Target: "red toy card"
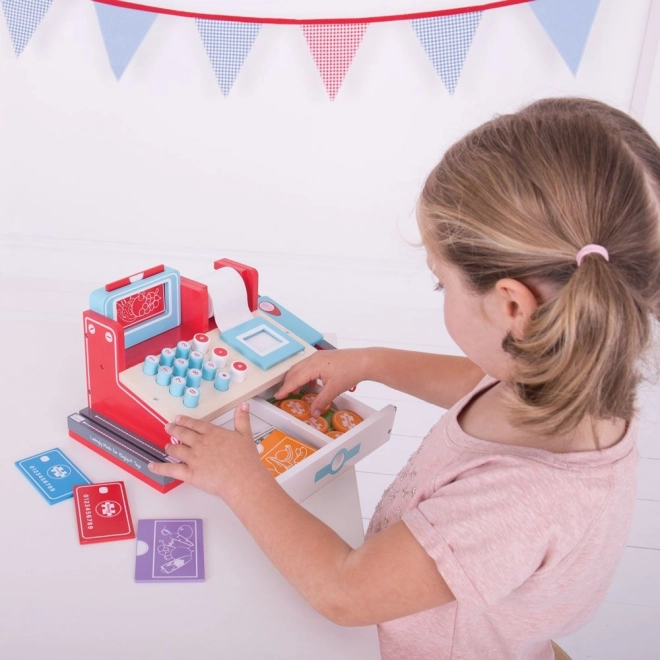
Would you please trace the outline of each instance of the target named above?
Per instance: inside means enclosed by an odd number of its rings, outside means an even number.
[[[79,538],[81,544],[102,542],[135,538],[135,533],[130,513],[124,485],[121,481],[78,486],[74,488],[74,497]]]

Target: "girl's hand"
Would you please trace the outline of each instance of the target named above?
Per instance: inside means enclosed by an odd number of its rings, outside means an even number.
[[[361,381],[367,379],[368,369],[368,349],[335,349],[333,350],[321,350],[293,366],[286,374],[281,387],[274,395],[277,399],[282,399],[292,393],[298,393],[301,387],[311,383],[316,386],[316,381],[320,380],[322,388],[315,400],[312,415],[317,418],[326,406],[330,404],[335,397],[357,385]]]
[[[165,447],[166,452],[171,456],[183,462],[179,463],[153,463],[148,466],[153,473],[181,480],[209,493],[219,496],[228,502],[237,496],[243,485],[261,477],[263,472],[270,478],[268,471],[261,463],[251,430],[248,403],[243,403],[236,407],[234,421],[235,431],[230,431],[200,420],[196,420],[186,416],[178,416],[174,423],[168,424],[164,429],[182,444],[170,444]]]

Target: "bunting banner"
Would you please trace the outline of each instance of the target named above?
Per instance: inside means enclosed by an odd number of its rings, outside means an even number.
[[[261,28],[261,24],[202,19],[195,19],[199,33],[205,47],[219,86],[224,96],[228,95],[241,68]]]
[[[112,70],[117,80],[119,80],[151,27],[158,16],[152,12],[128,9],[100,3],[94,3],[102,35]]]
[[[2,0],[2,7],[16,55],[20,55],[31,38],[34,32],[51,5],[52,0]]]
[[[577,73],[600,0],[535,0],[531,4],[531,8],[566,63],[574,75]]]
[[[450,94],[454,93],[466,57],[483,12],[468,13],[424,19],[411,20],[411,23],[427,55]]]
[[[367,28],[367,23],[351,23],[347,24],[313,24],[303,25],[302,28],[330,99],[334,100],[349,67],[361,42]]]
[[[527,3],[573,75],[577,74],[598,8],[600,0],[473,0],[467,7],[464,0],[406,0],[407,14],[400,13],[401,0],[323,0],[310,4],[308,0],[141,0],[137,2],[125,0],[88,0],[94,3],[101,34],[111,68],[118,82],[159,15],[177,16],[184,20],[193,20],[223,96],[228,96],[263,25],[300,25],[329,98],[334,101],[370,24],[396,21],[409,22],[427,56],[449,94],[453,95],[459,82],[463,67],[484,11]],[[0,0],[16,55],[20,57],[54,0]]]

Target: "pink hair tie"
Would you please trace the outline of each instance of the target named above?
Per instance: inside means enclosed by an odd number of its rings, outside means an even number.
[[[609,254],[606,248],[600,245],[596,244],[588,244],[579,250],[576,256],[577,265],[580,266],[582,261],[584,257],[590,254],[600,254],[605,260],[609,262]]]

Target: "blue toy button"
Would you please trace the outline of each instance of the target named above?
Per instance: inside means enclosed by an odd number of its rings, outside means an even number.
[[[217,374],[214,384],[215,389],[222,391],[226,391],[229,389],[231,377],[227,372],[221,372]]]
[[[164,386],[168,386],[172,379],[172,368],[167,366],[161,366],[158,370],[157,374],[156,379],[157,384]]]
[[[203,365],[202,372],[202,378],[207,381],[214,381],[216,377],[217,370],[217,366],[214,362],[208,361]]]
[[[158,372],[159,364],[159,357],[154,355],[148,355],[145,359],[143,365],[143,372],[147,375],[153,376]]]
[[[201,369],[202,365],[204,361],[204,354],[198,351],[194,351],[190,353],[189,362],[189,367],[196,369]]]
[[[181,341],[177,343],[176,352],[176,357],[179,358],[188,359],[191,351],[191,346],[190,342],[185,341]]]
[[[174,362],[175,356],[175,350],[171,348],[165,348],[161,350],[160,359],[160,364],[164,366],[172,367]]]
[[[189,365],[188,360],[183,358],[178,358],[174,361],[174,365],[173,367],[174,371],[174,375],[184,377],[186,376]]]
[[[200,397],[200,391],[196,388],[191,387],[186,389],[184,396],[183,401],[184,406],[191,408],[197,407]]]
[[[186,379],[180,376],[176,376],[172,379],[170,387],[169,392],[172,396],[179,397],[183,396],[186,386]]]
[[[202,372],[198,369],[189,369],[187,376],[187,386],[193,388],[197,388],[200,386],[202,378]]]

